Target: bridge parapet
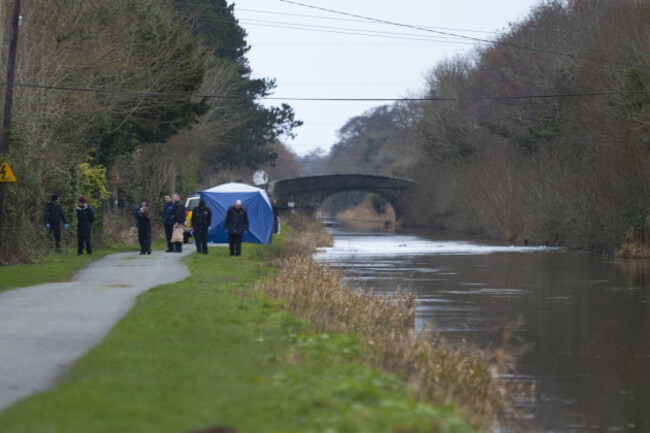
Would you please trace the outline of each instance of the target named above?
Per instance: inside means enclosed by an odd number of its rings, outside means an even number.
[[[332,175],[322,175],[280,180],[272,182],[269,186],[269,191],[280,207],[286,207],[289,202],[293,202],[297,208],[313,208],[317,206],[330,196],[341,192],[352,191],[367,191],[381,195],[393,206],[397,218],[404,209],[406,209],[409,192],[415,184],[414,180],[391,177],[359,174],[336,174]]]

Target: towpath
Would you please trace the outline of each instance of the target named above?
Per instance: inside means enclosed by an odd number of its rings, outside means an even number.
[[[70,282],[45,284],[7,291],[0,294],[0,411],[22,398],[49,388],[60,374],[64,373],[74,361],[100,342],[109,331],[132,307],[139,294],[157,285],[175,282],[186,278],[190,272],[180,260],[195,250],[186,245],[183,253],[167,253],[155,250],[151,255],[140,255],[136,253],[120,253],[107,256],[92,263],[76,275]]]

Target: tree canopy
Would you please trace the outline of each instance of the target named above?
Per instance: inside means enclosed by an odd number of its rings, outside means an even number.
[[[53,193],[61,194],[64,207],[73,205],[79,192],[87,187],[79,166],[120,182],[104,181],[113,193],[119,192],[121,207],[143,196],[155,199],[164,191],[189,189],[197,184],[201,165],[209,165],[214,169],[243,166],[254,167],[272,160],[276,155],[271,146],[282,134],[290,135],[298,124],[290,106],[266,107],[258,101],[271,92],[275,84],[272,79],[252,79],[247,57],[246,33],[235,20],[233,6],[217,0],[163,2],[152,0],[24,0],[19,40],[10,153],[7,157],[21,182],[6,189],[3,230],[0,234],[0,258],[23,261],[45,247],[45,232],[39,229],[42,216],[41,204]]]

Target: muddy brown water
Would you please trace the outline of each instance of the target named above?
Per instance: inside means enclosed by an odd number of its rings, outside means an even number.
[[[396,288],[408,289],[417,295],[416,326],[419,332],[427,332],[433,326],[450,340],[466,340],[483,348],[500,345],[504,326],[514,326],[514,344],[526,350],[518,358],[518,380],[537,383],[538,400],[525,406],[531,418],[526,431],[537,432],[650,432],[650,261],[623,261],[595,256],[589,253],[555,248],[519,247],[468,238],[453,237],[447,233],[408,232],[392,233],[359,226],[351,227],[329,221],[328,228],[335,238],[334,247],[320,250],[315,257],[320,262],[342,270],[351,286],[370,288],[379,293],[393,293]]]

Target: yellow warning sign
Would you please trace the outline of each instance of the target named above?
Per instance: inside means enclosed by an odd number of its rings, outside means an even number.
[[[0,182],[16,182],[17,180],[8,162],[7,161],[3,161],[0,165]]]

